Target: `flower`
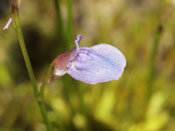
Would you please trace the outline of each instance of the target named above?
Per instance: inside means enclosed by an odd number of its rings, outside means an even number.
[[[51,79],[50,82],[62,76],[67,73],[72,77],[77,80],[83,81],[83,82],[91,84],[96,84],[102,82],[107,82],[113,80],[118,80],[121,76],[123,72],[126,65],[126,60],[124,54],[115,47],[111,45],[107,44],[100,44],[90,47],[79,47],[79,43],[83,36],[79,35],[78,35],[76,40],[75,41],[75,46],[73,49],[66,52],[58,56],[54,61],[54,66],[55,70],[54,74]]]

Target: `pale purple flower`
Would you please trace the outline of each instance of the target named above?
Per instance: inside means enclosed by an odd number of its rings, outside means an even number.
[[[60,55],[55,59],[54,64],[55,70],[54,74],[51,79],[51,81],[55,80],[57,78],[67,73],[75,79],[78,80],[91,84],[96,84],[102,82],[107,82],[113,80],[118,80],[121,76],[123,72],[126,65],[126,60],[124,54],[115,47],[111,45],[107,44],[100,44],[90,47],[79,47],[79,43],[83,36],[79,35],[78,35],[76,40],[75,41],[75,48]]]

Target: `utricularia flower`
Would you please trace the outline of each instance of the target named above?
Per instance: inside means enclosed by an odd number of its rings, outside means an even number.
[[[79,43],[83,36],[79,35],[78,35],[76,40],[75,41],[75,46],[73,49],[66,52],[58,56],[54,61],[54,67],[55,69],[54,74],[51,79],[51,81],[55,80],[55,79],[60,77],[67,73],[72,77],[77,80],[83,81],[83,82],[91,84],[96,84],[102,82],[107,82],[113,80],[118,80],[121,76],[123,72],[126,65],[126,60],[124,54],[115,47],[111,45],[107,44],[100,44],[90,47],[79,47]]]

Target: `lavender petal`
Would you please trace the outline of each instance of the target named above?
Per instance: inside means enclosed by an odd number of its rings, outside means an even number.
[[[113,80],[118,80],[119,78],[122,74],[124,70],[124,68],[126,64],[126,60],[123,54],[116,48],[110,45],[106,44],[100,44],[89,48],[85,47],[81,47],[75,60],[76,61],[73,61],[71,66],[67,71],[67,73],[76,79],[90,84],[96,84],[100,82],[105,82]]]

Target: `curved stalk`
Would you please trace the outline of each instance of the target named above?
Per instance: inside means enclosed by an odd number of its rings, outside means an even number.
[[[22,52],[25,62],[28,72],[33,88],[35,97],[40,108],[40,109],[42,116],[44,122],[46,126],[48,131],[52,131],[52,128],[50,123],[48,119],[46,107],[43,99],[42,98],[44,97],[40,97],[40,93],[38,89],[38,87],[34,74],[32,67],[27,51],[25,44],[24,39],[22,32],[20,23],[19,16],[18,8],[14,6],[12,6],[12,17],[14,24],[14,25],[17,35]]]
[[[53,72],[53,68],[54,70],[53,66],[53,62],[52,62],[49,67],[45,75],[40,89],[40,93],[41,97],[45,97],[44,96],[44,93],[45,87],[50,77]],[[41,98],[43,99],[45,98]]]

